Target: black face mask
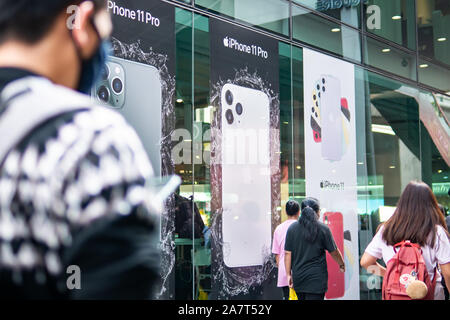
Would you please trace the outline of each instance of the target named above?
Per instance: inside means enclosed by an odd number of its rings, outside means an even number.
[[[91,58],[87,59],[82,59],[80,51],[77,45],[75,44],[79,58],[81,62],[81,69],[79,81],[77,87],[77,91],[86,94],[90,94],[91,89],[95,83],[100,77],[102,69],[106,62],[107,58],[111,51],[111,44],[109,40],[102,40],[97,28],[96,27],[94,22],[91,23],[99,39],[100,43],[97,49]]]

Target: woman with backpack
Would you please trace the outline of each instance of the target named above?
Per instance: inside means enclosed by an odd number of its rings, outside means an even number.
[[[318,221],[320,209],[318,200],[314,198],[306,198],[301,205],[301,215],[298,221],[291,224],[287,232],[284,249],[285,251],[285,267],[288,280],[289,286],[295,290],[299,300],[323,300],[328,289],[328,274],[326,256],[326,251],[328,251],[333,259],[338,263],[341,272],[345,272],[345,264],[341,253],[337,247],[330,229],[327,225]]]
[[[444,218],[438,206],[437,200],[429,186],[422,182],[413,181],[408,184],[400,197],[394,214],[381,226],[363,254],[360,263],[368,272],[384,277],[383,282],[383,299],[443,299],[443,292],[440,282],[441,275],[437,271],[438,264],[446,283],[450,283],[450,247],[449,236]],[[377,260],[383,258],[387,268],[380,265]]]

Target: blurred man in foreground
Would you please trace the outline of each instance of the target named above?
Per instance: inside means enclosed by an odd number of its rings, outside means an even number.
[[[0,259],[0,298],[43,299],[150,299],[159,269],[157,222],[158,206],[152,206],[145,183],[153,176],[153,169],[138,137],[120,115],[108,109],[91,105],[91,100],[80,92],[88,93],[100,72],[106,58],[107,40],[111,33],[112,24],[104,0],[79,1],[71,0],[0,0]]]

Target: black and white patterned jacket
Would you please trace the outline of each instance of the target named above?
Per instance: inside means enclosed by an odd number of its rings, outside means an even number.
[[[150,298],[153,285],[158,275],[159,257],[157,245],[156,221],[145,204],[147,195],[144,183],[153,173],[151,165],[139,139],[134,131],[117,112],[103,108],[94,108],[90,110],[71,112],[50,120],[36,128],[11,151],[0,165],[0,297],[19,298],[137,298],[141,299]],[[0,69],[0,88],[4,84],[28,74],[24,70],[10,69]],[[79,267],[81,278],[81,289],[70,289],[67,282],[70,275],[69,266]]]

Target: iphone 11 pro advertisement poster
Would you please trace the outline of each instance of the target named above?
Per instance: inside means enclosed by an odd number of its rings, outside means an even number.
[[[338,265],[327,252],[328,279],[328,291],[325,299],[359,299],[359,270],[358,237],[357,194],[356,142],[355,117],[355,72],[353,64],[307,49],[303,49],[304,69],[305,163],[306,195],[319,199],[321,207],[320,221],[328,225],[333,235],[336,245],[344,257],[346,268],[346,273],[340,273]]]
[[[155,0],[108,0],[107,6],[113,22],[113,31],[111,39],[113,54],[109,59],[103,78],[94,88],[94,94],[100,101],[111,106],[124,115],[137,132],[151,161],[156,175],[163,173],[168,169],[163,167],[164,154],[164,144],[161,140],[164,135],[164,126],[169,119],[164,118],[173,107],[175,52],[174,19],[174,7],[161,1]]]
[[[235,297],[246,298],[262,297],[262,293],[274,274],[274,265],[271,256],[271,245],[273,230],[280,220],[280,200],[279,91],[278,42],[263,35],[214,19],[210,19],[210,102],[214,109],[214,115],[211,127],[211,167],[212,263],[213,296],[218,299]]]
[[[170,136],[175,124],[174,114],[175,70],[175,11],[174,7],[162,1],[156,0],[108,0],[107,5],[108,11],[111,16],[113,24],[113,32],[111,38],[112,51],[109,57],[100,79],[93,88],[91,94],[96,101],[118,111],[136,131],[151,162],[155,176],[168,175],[173,174],[174,169],[171,159],[171,143]],[[170,298],[168,293],[174,290],[168,289],[173,286],[173,272],[175,259],[172,239],[174,227],[173,198],[166,201],[166,210],[161,217],[160,228],[160,236],[162,252],[161,277],[162,283],[155,296],[162,298]]]

